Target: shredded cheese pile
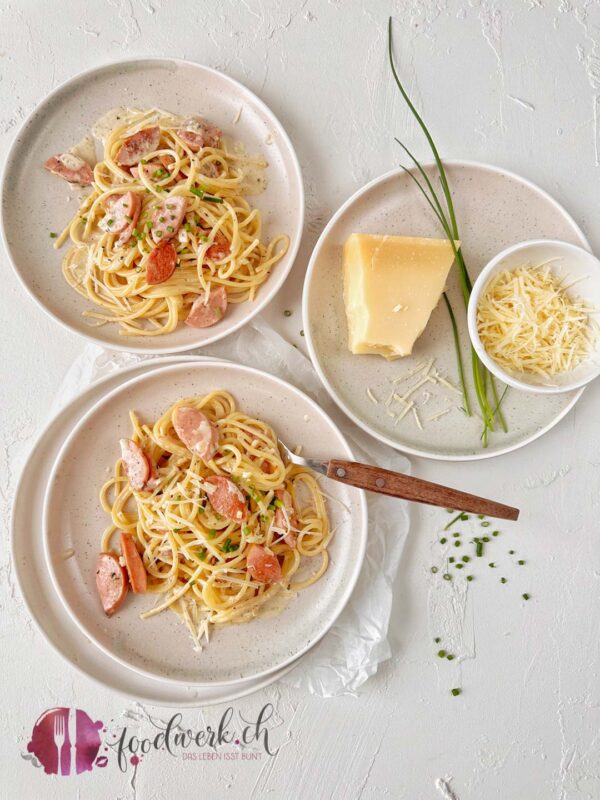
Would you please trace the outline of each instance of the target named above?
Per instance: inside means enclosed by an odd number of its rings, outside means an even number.
[[[488,284],[479,301],[477,312],[477,328],[482,342],[488,354],[506,371],[534,374],[547,377],[573,370],[589,355],[597,339],[597,325],[590,315],[598,310],[569,295],[563,281],[554,275],[548,265],[538,266],[526,266],[496,274]]]

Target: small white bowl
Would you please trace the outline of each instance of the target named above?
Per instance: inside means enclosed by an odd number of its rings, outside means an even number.
[[[573,370],[548,377],[519,372],[509,372],[502,368],[487,352],[479,336],[476,317],[479,300],[492,277],[500,271],[513,270],[521,266],[549,263],[554,275],[567,278],[567,285],[576,282],[573,288],[573,295],[585,301],[591,306],[600,309],[600,261],[591,253],[573,244],[556,240],[530,240],[512,246],[500,252],[484,268],[474,283],[468,306],[468,328],[471,341],[478,356],[491,373],[508,385],[525,391],[548,394],[572,391],[588,383],[600,374],[600,341],[586,359]]]

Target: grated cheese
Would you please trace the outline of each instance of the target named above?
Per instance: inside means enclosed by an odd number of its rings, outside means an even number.
[[[584,302],[569,295],[562,281],[551,272],[550,267],[546,266],[525,266],[499,273],[491,279],[480,299],[477,311],[477,327],[482,342],[487,352],[501,367],[512,372],[535,374],[547,377],[572,370],[588,356],[597,338],[597,326],[590,315],[598,311]]]

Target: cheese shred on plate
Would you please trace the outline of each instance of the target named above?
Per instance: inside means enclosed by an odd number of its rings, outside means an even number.
[[[477,330],[487,352],[500,366],[509,371],[550,376],[572,370],[584,360],[593,348],[597,337],[597,325],[590,315],[598,311],[569,294],[562,281],[553,274],[549,266],[522,266],[512,271],[504,271],[494,276],[486,287],[479,301],[477,312]]]

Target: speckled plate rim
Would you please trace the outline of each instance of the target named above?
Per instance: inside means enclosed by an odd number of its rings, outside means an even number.
[[[366,550],[368,527],[368,515],[365,491],[355,488],[359,514],[353,520],[353,531],[356,538],[355,556],[351,571],[344,576],[345,582],[339,583],[337,597],[328,621],[321,625],[308,644],[300,646],[297,650],[277,663],[248,676],[218,681],[201,681],[183,680],[157,674],[130,663],[101,643],[74,612],[63,591],[51,557],[49,509],[55,476],[61,468],[64,456],[80,432],[95,413],[107,407],[115,395],[125,392],[153,377],[166,376],[182,364],[173,364],[165,366],[157,366],[120,384],[101,396],[77,421],[59,449],[45,484],[42,517],[42,535],[44,556],[47,570],[55,590],[66,612],[85,637],[91,641],[101,652],[126,668],[152,680],[195,687],[224,687],[236,685],[242,680],[258,680],[284,668],[297,660],[316,645],[330,629],[344,609],[353,591],[362,568]],[[349,459],[354,460],[355,456],[344,434],[317,402],[296,387],[277,376],[256,368],[221,359],[210,358],[203,360],[211,367],[220,367],[273,381],[284,392],[305,402],[323,421],[339,439],[340,444]]]
[[[80,72],[61,83],[41,100],[20,125],[8,150],[0,178],[0,237],[12,268],[20,284],[35,303],[47,315],[67,330],[92,342],[113,351],[138,353],[145,355],[157,355],[181,353],[209,345],[237,331],[265,308],[277,294],[287,279],[296,259],[302,238],[305,214],[305,195],[301,167],[294,147],[283,125],[272,111],[255,93],[238,81],[218,70],[190,60],[148,55],[109,61]],[[248,314],[224,332],[215,331],[214,335],[199,341],[192,341],[178,346],[153,344],[149,341],[145,346],[128,343],[125,336],[122,347],[93,334],[93,327],[89,332],[76,329],[48,308],[42,299],[27,283],[9,245],[3,210],[6,193],[11,191],[5,179],[19,150],[21,137],[38,113],[62,92],[79,81],[109,69],[117,69],[122,65],[142,64],[149,61],[191,67],[218,77],[226,81],[237,91],[250,98],[270,120],[287,149],[298,193],[294,200],[296,208],[295,230],[289,232],[291,243],[279,266],[269,277],[255,301],[246,303]]]
[[[302,314],[306,340],[310,358],[318,376],[336,405],[358,426],[372,436],[395,449],[411,455],[442,461],[473,461],[494,458],[514,451],[529,444],[544,435],[559,423],[571,410],[583,394],[585,387],[580,388],[574,395],[571,401],[548,424],[524,439],[491,452],[482,451],[474,454],[457,455],[423,450],[400,443],[374,429],[352,411],[330,382],[324,369],[311,335],[311,328],[309,323],[311,286],[318,258],[331,230],[348,209],[373,188],[395,176],[402,176],[405,172],[400,168],[396,168],[377,177],[353,193],[332,216],[319,238],[312,252],[304,281],[302,301]],[[577,232],[581,239],[585,250],[591,251],[591,247],[587,239],[573,218],[551,195],[534,183],[511,171],[483,162],[459,159],[445,159],[443,163],[456,167],[475,168],[505,176],[521,183],[535,192],[554,207]],[[434,166],[433,162],[422,162],[423,167]]]
[[[68,418],[76,409],[84,412],[92,407],[109,385],[117,385],[128,377],[145,372],[161,365],[208,361],[216,360],[207,356],[180,355],[169,358],[151,359],[127,366],[90,384],[51,417],[37,436],[21,469],[15,492],[10,521],[10,557],[21,598],[36,628],[51,649],[73,669],[97,685],[124,697],[157,706],[176,707],[206,707],[243,698],[272,684],[291,671],[302,661],[306,654],[278,672],[273,673],[261,680],[240,681],[237,687],[193,687],[194,697],[183,686],[140,677],[138,673],[122,666],[98,650],[71,620],[57,597],[58,608],[64,613],[54,623],[58,631],[54,638],[48,629],[51,613],[45,605],[43,614],[35,610],[30,599],[33,594],[48,591],[53,595],[55,591],[48,576],[47,588],[37,582],[30,588],[27,578],[30,561],[23,565],[21,553],[27,542],[20,532],[24,526],[32,542],[41,528],[41,516],[45,491],[44,465],[53,463],[60,448],[60,428],[68,426]],[[36,552],[41,563],[40,571],[43,575],[46,570],[43,548],[30,549],[29,558],[35,560]],[[88,670],[69,653],[69,648],[77,651],[77,657],[92,662]],[[123,684],[129,681],[132,688],[127,690]],[[23,517],[27,518],[28,524],[23,525]],[[38,455],[41,450],[43,454],[40,462]]]

